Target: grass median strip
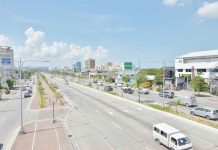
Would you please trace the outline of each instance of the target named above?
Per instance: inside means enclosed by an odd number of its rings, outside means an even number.
[[[187,119],[200,123],[205,125],[210,126],[214,128],[217,128],[218,130],[218,122],[207,120],[208,119],[198,117],[196,116],[192,116],[192,115],[181,112],[177,112],[171,108],[169,107],[164,107],[156,104],[152,104],[145,102],[141,102],[141,104],[148,106],[155,109],[167,112],[175,115],[180,116]]]
[[[43,79],[49,87],[53,93],[54,93],[56,97],[56,101],[59,101],[61,105],[64,105],[63,96],[60,92],[57,91],[58,88],[56,84],[50,83],[49,83],[47,79],[44,75],[40,74]]]
[[[37,88],[39,92],[40,97],[39,102],[39,104],[40,108],[46,107],[45,106],[45,97],[44,88],[42,87],[42,83],[41,83],[39,75],[37,73]]]

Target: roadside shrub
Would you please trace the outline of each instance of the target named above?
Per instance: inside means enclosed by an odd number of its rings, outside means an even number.
[[[45,107],[45,99],[43,95],[42,98],[41,96],[39,102],[40,108],[41,108]]]
[[[162,90],[159,86],[156,90],[158,92],[160,92]]]
[[[218,91],[216,91],[216,96],[218,96]]]
[[[218,124],[217,122],[213,122],[208,120],[207,119],[196,116],[193,116],[189,114],[187,114],[183,112],[177,112],[169,107],[164,107],[160,105],[155,104],[151,104],[144,102],[142,103],[145,105],[151,107],[155,109],[167,112],[172,114],[177,115],[190,120],[203,124],[216,128],[218,128]],[[179,102],[176,103],[179,104]]]
[[[6,88],[5,91],[4,89],[5,94],[10,94],[10,90]]]
[[[12,89],[14,84],[14,80],[11,78],[10,78],[6,80],[6,82],[8,86],[9,89],[11,90]]]

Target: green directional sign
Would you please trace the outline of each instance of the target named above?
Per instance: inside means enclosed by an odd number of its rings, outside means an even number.
[[[124,62],[124,69],[127,70],[132,70],[133,66],[132,68],[132,62]]]

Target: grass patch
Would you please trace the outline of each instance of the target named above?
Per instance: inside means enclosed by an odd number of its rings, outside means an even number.
[[[152,108],[163,111],[179,116],[180,116],[187,119],[200,123],[205,125],[210,126],[214,128],[218,128],[218,122],[215,122],[208,120],[207,119],[196,116],[192,116],[192,115],[181,112],[177,112],[170,107],[164,107],[160,105],[147,103],[145,102],[141,102],[141,104],[143,104]]]
[[[39,100],[39,104],[40,108],[46,107],[45,106],[45,97],[44,88],[42,87],[42,83],[41,83],[39,75],[37,73],[37,89],[39,92],[40,97]]]
[[[118,96],[118,93],[116,92],[110,91],[106,92],[112,95]]]

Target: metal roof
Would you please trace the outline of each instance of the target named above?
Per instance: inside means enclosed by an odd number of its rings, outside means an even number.
[[[177,57],[178,58],[185,58],[194,57],[198,57],[213,56],[218,56],[218,50],[208,50],[206,51],[200,51],[188,53]]]

